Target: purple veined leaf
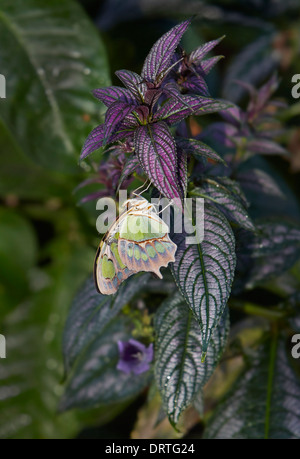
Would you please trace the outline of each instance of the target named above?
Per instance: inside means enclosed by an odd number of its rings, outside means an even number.
[[[186,231],[175,233],[172,239],[177,244],[177,249],[175,262],[171,264],[171,271],[178,287],[198,322],[201,330],[202,347],[203,355],[207,351],[213,332],[219,323],[227,304],[234,276],[236,260],[235,251],[235,239],[231,228],[225,217],[219,210],[205,202],[203,214],[199,201],[195,200],[196,222],[192,222],[189,216],[190,224],[194,223],[198,234],[202,232],[198,225],[204,221],[204,235],[203,240],[195,235],[197,242],[188,244]],[[185,222],[184,229],[188,227]],[[185,212],[187,218],[189,213]]]
[[[134,142],[135,150],[141,166],[151,181],[162,194],[169,199],[182,199],[178,182],[177,167],[178,167],[176,145],[173,137],[166,123],[160,122],[138,127],[135,132]]]
[[[286,199],[285,195],[271,175],[260,169],[251,169],[247,171],[238,171],[237,175],[237,179],[242,185],[244,189],[263,195],[263,194],[279,198],[280,199]]]
[[[105,127],[104,132],[104,141],[103,139],[104,144],[112,142],[111,137],[118,125],[122,122],[124,118],[136,108],[136,105],[130,105],[124,102],[114,102],[107,110],[105,118],[105,124],[104,122]]]
[[[226,164],[224,160],[210,147],[204,143],[196,139],[188,139],[177,137],[175,140],[178,147],[186,153],[192,154],[206,159],[210,159],[214,161]]]
[[[288,155],[289,153],[286,149],[277,143],[272,141],[268,139],[258,138],[260,139],[254,139],[247,142],[247,151],[251,152],[252,153],[276,155]]]
[[[258,116],[252,124],[256,132],[256,138],[268,139],[270,140],[278,138],[286,133],[286,129],[278,122],[274,122],[274,118],[269,116]]]
[[[225,57],[223,55],[219,55],[214,57],[202,60],[201,63],[201,67],[206,76],[207,75],[210,74],[209,73],[212,69],[219,61],[221,59]]]
[[[234,290],[238,293],[245,289],[250,289],[262,283],[275,278],[292,267],[299,259],[300,253],[300,234],[299,225],[287,220],[282,219],[275,219],[256,222],[257,234],[251,233],[243,229],[239,230],[236,235],[237,241],[237,275],[234,284]]]
[[[264,108],[273,93],[275,92],[279,85],[277,74],[275,72],[271,77],[263,86],[259,88],[251,99],[247,108],[247,111],[249,115],[249,119],[251,119],[261,112]]]
[[[155,351],[155,373],[156,385],[161,395],[164,412],[168,415],[171,423],[176,424],[182,411],[190,405],[213,373],[225,348],[229,332],[229,318],[228,307],[224,312],[219,324],[215,330],[204,362],[201,361],[202,347],[201,331],[198,323],[195,319],[182,296],[178,292],[164,301],[157,311],[154,322],[156,340]]]
[[[145,103],[153,108],[154,108],[157,103],[162,95],[163,93],[163,91],[161,87],[160,86],[158,87],[148,88],[145,94]]]
[[[185,92],[191,93],[207,97],[209,97],[209,92],[208,87],[203,76],[202,77],[200,73],[192,75],[191,76],[181,83],[181,87],[185,90]]]
[[[165,120],[169,125],[174,124],[191,115],[192,114],[196,115],[200,115],[217,112],[226,109],[231,105],[228,102],[210,98],[199,96],[182,95],[182,100],[170,100],[165,103],[155,114],[155,120]]]
[[[141,76],[134,72],[126,70],[120,70],[115,72],[117,76],[136,99],[137,101],[142,102],[144,101],[144,96],[147,89],[146,85],[143,78]]]
[[[133,105],[138,103],[134,98],[131,93],[128,89],[115,86],[110,86],[112,87],[100,88],[96,89],[92,91],[93,94],[96,98],[101,100],[107,107],[111,106],[114,102],[124,102]]]
[[[81,152],[80,159],[81,160],[85,159],[89,154],[103,146],[104,133],[104,129],[105,127],[103,123],[92,130],[90,134],[88,136],[84,144]]]
[[[130,113],[126,115],[123,120],[118,127],[118,129],[123,130],[134,130],[139,124],[139,123],[136,116],[132,113]]]
[[[181,196],[186,197],[188,181],[187,164],[187,155],[179,148],[177,148],[178,171],[177,173],[178,175],[178,181],[181,191]]]
[[[135,155],[131,155],[127,160],[122,171],[119,181],[117,192],[119,191],[124,181],[139,167],[139,163],[138,159]]]
[[[236,87],[236,81],[239,80],[255,86],[265,79],[278,65],[280,59],[279,55],[273,52],[272,51],[273,33],[268,33],[266,34],[260,35],[258,39],[243,48],[242,52],[235,56],[229,67],[224,80],[222,93],[223,97],[233,102],[238,103],[245,94],[245,90],[241,87]]]
[[[197,63],[203,59],[211,50],[225,38],[225,35],[218,39],[210,41],[202,45],[195,50],[191,52],[190,56],[189,58],[190,62]]]
[[[224,186],[237,198],[238,198],[245,208],[248,209],[250,205],[242,189],[239,182],[230,178],[226,176],[221,176],[223,177],[217,176],[219,177],[215,177],[220,185]]]
[[[234,140],[237,135],[239,131],[236,127],[231,124],[223,122],[216,122],[208,126],[200,135],[203,136],[208,137],[217,142],[227,147],[232,148],[236,146]]]
[[[243,114],[241,110],[238,106],[234,105],[223,111],[220,111],[220,114],[225,121],[237,127],[238,128],[240,127],[243,120]]]
[[[184,33],[190,24],[191,18],[177,25],[170,30],[165,34],[154,44],[145,60],[143,68],[141,73],[142,77],[151,82],[157,82],[159,79],[161,74],[165,72],[169,67],[174,53]]]
[[[201,197],[214,204],[226,217],[230,221],[249,231],[254,231],[255,227],[249,216],[245,206],[246,198],[242,201],[240,198],[242,191],[240,190],[238,194],[229,189],[223,184],[221,182],[211,178],[206,178],[203,182],[201,187],[193,190],[193,195]]]
[[[129,113],[117,127],[115,132],[114,132],[110,138],[110,143],[116,142],[134,135],[134,131],[139,125],[139,124],[136,117],[131,113]]]
[[[182,105],[188,109],[190,108],[189,105],[189,101],[185,101],[185,95],[181,93],[179,85],[174,81],[169,81],[163,85],[162,91],[165,96],[169,98],[173,98],[173,101],[177,101],[182,104]]]
[[[132,137],[133,139],[134,131],[132,128],[126,128],[123,124],[119,125],[116,132],[114,132],[110,138],[109,142],[111,143],[123,140],[127,138]]]
[[[107,197],[107,190],[105,189],[97,192],[91,193],[90,194],[86,196],[81,199],[80,198],[79,204],[84,204],[90,201],[96,200],[103,197]]]
[[[134,112],[138,117],[139,120],[141,124],[143,124],[147,123],[149,115],[149,110],[148,106],[144,105],[139,105],[134,111]]]
[[[186,121],[182,121],[176,126],[176,130],[175,135],[177,136],[176,138],[180,137],[187,138],[189,135],[189,129],[187,125],[188,124],[184,122]]]

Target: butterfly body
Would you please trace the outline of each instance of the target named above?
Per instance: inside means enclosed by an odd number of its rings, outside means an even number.
[[[169,262],[175,262],[174,257],[177,247],[169,238],[169,228],[157,214],[153,205],[143,198],[135,198],[127,201],[122,206],[128,208],[119,217],[106,234],[101,242],[96,255],[94,270],[96,285],[99,292],[105,294],[112,294],[116,292],[120,284],[131,275],[141,271],[152,272],[162,279],[160,268],[167,266]]]

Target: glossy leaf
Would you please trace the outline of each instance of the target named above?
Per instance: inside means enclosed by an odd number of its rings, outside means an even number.
[[[53,247],[51,253],[52,261],[51,268],[46,271],[35,270],[34,284],[39,289],[31,293],[29,299],[24,300],[5,316],[2,308],[1,317],[1,332],[7,335],[7,359],[0,359],[0,392],[1,402],[0,439],[65,438],[73,438],[77,433],[80,425],[78,416],[74,413],[65,414],[61,416],[57,416],[57,407],[61,392],[62,370],[62,362],[60,337],[68,306],[75,292],[76,286],[81,283],[89,271],[93,258],[93,252],[87,246],[79,248],[76,244],[63,240],[56,240],[52,243]]]
[[[105,50],[97,32],[77,2],[69,0],[55,0],[45,3],[38,0],[28,0],[24,10],[24,2],[20,0],[13,1],[3,0],[0,5],[0,41],[7,44],[0,49],[1,72],[6,76],[8,96],[1,108],[1,116],[6,127],[13,137],[21,150],[36,163],[48,169],[66,172],[78,172],[78,155],[86,135],[99,120],[99,108],[87,95],[92,88],[100,84],[105,86],[109,84],[108,65]]]
[[[204,434],[204,438],[225,439],[300,439],[300,384],[299,377],[288,351],[285,347],[285,340],[283,336],[279,338],[275,335],[265,341],[264,345],[259,348],[255,356],[251,360],[250,364],[239,378],[230,392],[223,400],[210,420]]]
[[[149,178],[159,191],[165,196],[170,199],[177,198],[181,199],[177,173],[177,158],[176,145],[173,137],[167,125],[163,122],[151,124],[145,126],[141,126],[136,130],[134,139],[135,151],[138,157],[141,166]]]
[[[191,309],[201,328],[201,337],[204,354],[207,350],[213,331],[218,324],[225,308],[230,294],[235,268],[235,239],[229,224],[223,214],[212,206],[205,204],[203,215],[200,204],[197,200],[195,206],[195,214],[197,219],[194,223],[197,229],[198,236],[196,238],[197,243],[187,244],[187,228],[181,233],[174,234],[173,241],[177,244],[176,261],[171,266],[172,273],[180,291]],[[204,220],[204,237],[201,241],[201,231],[200,226]],[[189,226],[194,222],[190,214],[189,219]]]
[[[156,358],[155,373],[156,383],[162,398],[163,407],[172,423],[176,424],[182,411],[190,405],[194,398],[198,396],[200,390],[208,380],[213,372],[224,349],[226,343],[229,327],[227,309],[224,313],[219,325],[214,331],[205,361],[201,362],[201,356],[203,351],[201,334],[198,322],[196,321],[182,296],[178,292],[162,304],[155,317],[156,346],[155,350]]]
[[[9,209],[0,208],[0,301],[2,305],[2,314],[5,303],[11,308],[16,305],[29,293],[30,279],[30,275],[35,263],[37,255],[37,243],[35,234],[29,222],[14,211]]]
[[[228,220],[237,224],[247,230],[253,231],[255,228],[246,208],[245,205],[246,200],[244,196],[240,198],[242,191],[238,193],[234,190],[228,188],[216,178],[207,178],[202,181],[202,186],[193,190],[193,194],[196,194],[210,201],[216,205],[219,210],[225,214]]]

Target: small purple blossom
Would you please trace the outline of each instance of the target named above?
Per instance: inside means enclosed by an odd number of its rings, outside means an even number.
[[[143,373],[149,370],[151,361],[153,360],[153,346],[152,342],[148,347],[136,340],[131,339],[128,341],[118,341],[119,357],[120,355],[119,361],[117,365],[117,369],[126,373],[130,373],[139,374]]]

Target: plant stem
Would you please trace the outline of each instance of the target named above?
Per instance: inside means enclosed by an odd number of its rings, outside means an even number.
[[[270,308],[265,308],[263,307],[250,302],[244,302],[237,300],[231,300],[228,305],[232,307],[233,308],[239,310],[246,313],[246,314],[259,316],[265,318],[269,320],[278,320],[282,319],[286,316],[286,312],[284,311],[274,309]]]

